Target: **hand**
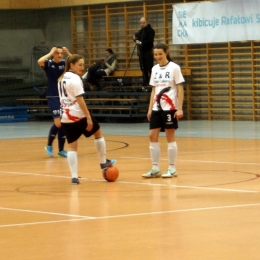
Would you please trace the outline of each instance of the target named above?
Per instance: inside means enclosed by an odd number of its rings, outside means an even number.
[[[69,54],[69,50],[65,47],[62,47],[63,52],[67,54]]]
[[[141,45],[141,42],[138,40],[136,40],[136,43],[140,45]]]
[[[105,64],[105,60],[103,59],[100,60],[101,64]]]
[[[178,120],[183,117],[183,110],[177,110],[174,115],[174,117]]]
[[[50,52],[50,53],[53,57],[53,54],[57,51],[57,47],[53,47]]]
[[[87,125],[86,129],[87,131],[91,131],[93,127],[93,123],[91,118],[87,118]]]
[[[150,111],[148,111],[147,116],[148,121],[150,121],[152,112]]]

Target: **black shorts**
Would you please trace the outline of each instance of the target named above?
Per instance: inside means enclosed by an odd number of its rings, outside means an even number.
[[[168,111],[160,110],[158,111],[152,111],[151,117],[150,120],[150,129],[154,129],[158,128],[165,129],[177,129],[178,127],[178,121],[174,116],[177,110],[170,110]]]
[[[87,125],[87,121],[86,118],[82,118],[82,119],[74,123],[61,123],[68,143],[71,143],[79,139],[79,138],[82,134],[86,137],[90,137],[91,136],[97,131],[100,129],[100,126],[94,117],[91,116],[93,124],[93,127],[91,131],[87,131],[86,129]]]

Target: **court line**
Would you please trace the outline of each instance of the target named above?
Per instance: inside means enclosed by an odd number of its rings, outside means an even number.
[[[222,206],[209,207],[195,208],[183,209],[164,211],[160,211],[150,212],[140,213],[126,214],[107,216],[95,217],[76,215],[74,216],[78,216],[79,217],[75,219],[61,220],[45,221],[37,222],[33,222],[14,224],[8,224],[0,225],[0,228],[10,227],[25,226],[31,225],[48,224],[66,222],[80,221],[87,220],[98,220],[105,219],[122,218],[126,218],[140,216],[159,215],[173,213],[192,212],[205,211],[221,209],[233,209],[247,207],[251,207],[260,206],[260,203],[257,203],[253,204],[241,204]],[[25,210],[13,209],[19,211],[23,211]],[[46,212],[46,214],[53,214],[50,212]],[[36,213],[38,212],[33,210],[32,212]],[[72,216],[74,215],[67,214],[68,216]],[[39,211],[40,215],[43,212]],[[61,214],[65,216],[67,215],[65,214]],[[59,213],[56,214],[59,215]],[[1,207],[0,210],[2,209]]]
[[[260,163],[252,163],[240,162],[242,163],[238,162],[231,162],[215,161],[199,160],[180,159],[179,157],[178,161],[189,162],[193,162],[206,163],[210,163],[225,164],[242,165],[254,165],[259,166],[260,164]],[[121,157],[119,158],[128,159],[135,159],[142,160],[140,159],[146,160],[151,158],[137,157],[127,157],[123,156],[125,157]],[[162,158],[159,160],[168,161],[168,158]]]
[[[187,186],[183,185],[165,184],[160,184],[142,183],[136,182],[138,183],[132,182],[131,182],[117,181],[121,183],[132,184],[146,185],[157,186],[171,187],[180,188],[193,189],[197,189],[219,191],[233,192],[242,193],[259,193],[259,191],[242,190],[234,189],[216,188],[205,187],[197,186]]]
[[[16,211],[30,213],[35,213],[42,214],[53,215],[69,217],[87,218],[91,218],[93,217],[78,215],[71,214],[59,213],[43,211],[31,210],[22,209],[12,208],[0,207],[0,210],[12,211]]]
[[[119,180],[116,182],[126,184],[144,185],[151,186],[170,187],[180,188],[191,189],[210,190],[215,191],[217,191],[234,192],[239,193],[259,193],[259,191],[251,190],[228,189],[220,188],[207,187],[195,186],[176,185],[172,184],[154,183],[137,182],[133,182],[121,181]],[[64,178],[70,178],[72,177],[64,176],[58,176],[46,174],[29,173],[25,172],[14,172],[4,171],[0,171],[0,173],[11,174],[27,175],[45,177]],[[86,180],[103,182],[105,180],[101,179],[95,179],[85,178],[81,178],[82,180]]]
[[[11,227],[27,226],[43,224],[50,224],[55,223],[70,222],[77,221],[88,220],[88,218],[78,218],[80,219],[76,219],[60,220],[49,221],[33,222],[28,222],[16,224],[8,224],[0,225],[0,228]]]

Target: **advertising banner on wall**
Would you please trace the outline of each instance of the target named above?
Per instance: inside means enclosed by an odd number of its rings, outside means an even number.
[[[173,24],[172,28],[173,44],[211,43],[218,42],[243,41],[248,40],[260,40],[260,0],[227,0],[225,1],[211,2],[207,1],[203,2],[186,3],[173,5]]]

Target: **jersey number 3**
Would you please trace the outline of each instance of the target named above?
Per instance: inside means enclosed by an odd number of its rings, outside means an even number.
[[[65,97],[67,97],[67,94],[65,86],[66,86],[66,81],[61,82],[60,80],[59,85],[59,93],[61,98],[64,94]]]

